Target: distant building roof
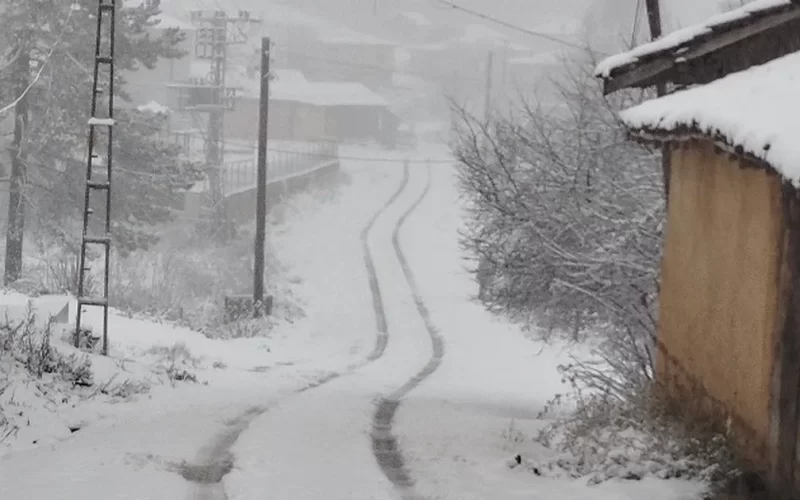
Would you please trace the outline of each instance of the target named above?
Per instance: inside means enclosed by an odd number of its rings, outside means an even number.
[[[338,27],[334,29],[317,34],[319,39],[322,43],[339,44],[377,45],[396,46],[396,42],[380,38],[364,33],[359,32],[345,27]]]
[[[152,19],[159,22],[152,28],[157,29],[162,29],[177,28],[184,31],[192,31],[196,30],[196,27],[190,23],[179,18],[162,12]]]
[[[800,146],[795,133],[800,129],[800,51],[728,76],[707,84],[678,92],[646,102],[622,112],[620,116],[633,135],[648,140],[660,141],[683,140],[700,136],[709,139],[738,153],[767,163],[785,179],[800,187]]]
[[[137,109],[140,111],[148,111],[157,114],[168,114],[171,110],[166,106],[162,105],[155,100],[151,100],[146,104],[138,106]]]
[[[355,82],[309,82],[301,72],[294,70],[277,69],[272,71],[273,78],[270,84],[270,99],[274,101],[291,101],[320,106],[369,106],[388,107],[388,102],[381,96],[377,94],[361,83]],[[257,98],[260,92],[260,83],[258,79],[248,77],[243,70],[232,68],[228,73],[228,85],[240,88],[242,97]]]
[[[353,82],[315,82],[310,85],[310,91],[312,95],[310,98],[313,104],[324,106],[367,106],[388,107],[388,103],[384,98],[377,94],[361,83]]]
[[[399,16],[418,26],[431,26],[435,24],[430,20],[423,14],[419,12],[411,11],[407,11],[405,12],[400,12]]]

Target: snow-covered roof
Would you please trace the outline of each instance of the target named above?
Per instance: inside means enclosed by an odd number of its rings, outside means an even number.
[[[405,12],[401,12],[400,16],[418,26],[431,26],[435,24],[423,14],[419,12],[413,11],[407,11]]]
[[[361,83],[353,82],[316,82],[311,84],[311,89],[313,93],[312,103],[321,106],[371,106],[388,107],[388,103],[384,98],[377,94]]]
[[[725,77],[708,84],[681,91],[643,103],[622,112],[621,119],[634,135],[655,140],[676,140],[698,136],[706,137],[767,163],[787,180],[800,188],[800,143],[795,135],[800,128],[800,51]]]
[[[137,109],[140,111],[148,111],[157,114],[168,114],[171,110],[166,106],[162,105],[155,100],[151,100],[146,104],[138,106]]]
[[[388,102],[381,96],[377,94],[361,83],[353,82],[309,82],[302,73],[295,70],[277,69],[272,71],[273,78],[270,84],[270,99],[274,101],[291,101],[320,106],[373,106],[388,107]],[[239,88],[242,97],[257,98],[260,92],[260,83],[258,78],[249,78],[242,69],[233,67],[228,70],[227,77],[227,85]]]
[[[595,71],[595,76],[604,78],[608,78],[616,70],[636,63],[643,59],[650,58],[667,52],[676,51],[698,39],[733,25],[737,26],[756,17],[760,17],[771,13],[798,5],[794,0],[753,0],[753,1],[731,11],[715,15],[703,23],[676,30],[660,38],[649,43],[643,44],[627,52],[611,56],[600,62]]]
[[[156,29],[162,29],[177,28],[184,31],[195,31],[196,27],[189,22],[181,19],[175,16],[172,16],[162,12],[152,19],[159,22],[153,27]]]
[[[396,42],[383,39],[364,33],[359,32],[345,27],[338,27],[332,30],[327,30],[319,33],[318,37],[321,42],[332,44],[345,44],[368,45],[383,45],[392,46],[397,45]]]

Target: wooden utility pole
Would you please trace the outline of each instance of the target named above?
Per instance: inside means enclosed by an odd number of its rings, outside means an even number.
[[[663,28],[659,0],[646,0],[647,15],[651,38],[654,40],[661,37]],[[662,148],[662,174],[664,186],[664,193],[667,201],[669,198],[669,193],[671,156],[671,152],[668,145],[665,144]],[[662,82],[657,84],[656,88],[657,96],[661,97],[666,94],[666,84]]]
[[[25,201],[26,167],[22,149],[24,138],[28,128],[28,92],[30,84],[30,54],[23,48],[17,60],[15,71],[17,84],[15,90],[19,97],[15,105],[15,118],[13,142],[10,151],[12,158],[8,211],[8,223],[6,237],[6,248],[4,276],[4,284],[7,286],[21,278],[25,219]]]
[[[487,58],[486,77],[485,100],[484,118],[487,126],[491,118],[491,105],[492,101],[491,97],[492,91],[493,63],[493,58],[494,54],[490,51]]]
[[[263,37],[261,47],[260,90],[258,140],[257,175],[256,224],[255,240],[253,302],[256,317],[260,317],[264,312],[265,307],[264,294],[265,251],[266,213],[267,161],[267,147],[268,125],[270,42],[269,37]]]

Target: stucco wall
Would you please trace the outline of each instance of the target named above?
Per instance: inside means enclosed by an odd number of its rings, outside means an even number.
[[[778,276],[781,255],[783,219],[780,182],[773,173],[754,168],[741,168],[743,164],[725,154],[717,154],[709,142],[696,142],[673,152],[672,175],[661,282],[658,371],[659,379],[675,392],[685,391],[682,401],[698,410],[721,412],[715,414],[723,428],[732,415],[732,430],[737,433],[747,458],[763,461],[770,425],[770,385],[777,310]],[[700,399],[698,391],[708,396]]]

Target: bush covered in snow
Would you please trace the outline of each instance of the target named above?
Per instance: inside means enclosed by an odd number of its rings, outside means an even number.
[[[572,395],[576,408],[575,412],[557,420],[541,431],[535,440],[558,453],[557,457],[546,462],[525,464],[543,475],[587,478],[593,484],[612,479],[638,480],[650,476],[666,479],[676,478],[701,480],[712,485],[722,485],[736,475],[736,461],[725,438],[717,432],[704,420],[664,410],[673,406],[655,398],[647,388],[642,388],[640,397],[624,400],[602,393],[587,395],[578,390]]]
[[[662,477],[692,477],[713,480],[730,469],[724,440],[688,416],[664,413],[662,403],[651,398],[655,368],[658,280],[665,206],[660,155],[629,141],[616,115],[619,110],[646,97],[643,93],[620,93],[606,99],[593,73],[594,57],[581,57],[565,62],[563,74],[557,80],[561,102],[555,106],[535,101],[523,105],[518,113],[485,122],[456,107],[454,153],[459,161],[460,184],[468,206],[469,221],[462,235],[463,246],[476,262],[474,271],[480,287],[479,300],[492,311],[511,317],[547,339],[557,334],[591,345],[596,358],[562,366],[563,376],[577,388],[577,412],[555,423],[539,439],[565,454],[558,462],[534,465],[537,470],[600,481],[613,477],[637,478],[648,473]]]
[[[252,284],[253,274],[252,264],[253,240],[251,231],[243,231],[234,239],[223,244],[201,239],[191,232],[176,229],[172,235],[163,237],[161,242],[147,252],[136,252],[127,257],[114,260],[112,278],[115,285],[112,291],[111,303],[121,310],[177,322],[195,329],[211,333],[220,328],[224,322],[224,300],[226,296],[247,293]],[[267,293],[272,293],[284,300],[291,299],[291,293],[280,283],[280,267],[267,251],[267,274],[274,278],[267,281]]]
[[[87,354],[61,352],[53,344],[53,321],[46,321],[43,326],[29,303],[23,318],[13,320],[7,316],[0,321],[0,444],[9,439],[17,432],[19,426],[16,422],[21,418],[26,419],[25,410],[14,409],[11,413],[8,407],[17,407],[22,403],[17,400],[19,387],[25,387],[25,393],[33,391],[38,397],[45,400],[52,407],[65,403],[71,397],[67,394],[72,390],[90,390],[94,384],[91,360]]]
[[[488,124],[457,108],[456,139],[453,148],[459,164],[461,186],[471,215],[461,238],[465,248],[477,261],[475,272],[481,288],[480,298],[489,309],[529,325],[536,322],[536,331],[548,333],[569,331],[574,340],[592,340],[604,362],[614,370],[614,380],[585,366],[577,366],[574,376],[619,393],[638,388],[652,379],[658,273],[664,215],[664,192],[658,155],[628,141],[615,113],[636,97],[623,95],[607,101],[591,71],[595,65],[589,57],[565,64],[564,75],[559,81],[562,105],[549,107],[536,101],[525,105],[516,116],[498,117]]]
[[[85,355],[72,354],[66,355],[57,350],[52,344],[52,333],[53,321],[47,321],[44,328],[40,327],[37,316],[30,304],[23,319],[15,321],[6,317],[4,321],[0,321],[0,362],[7,367],[13,363],[17,363],[24,367],[28,373],[40,379],[47,374],[57,376],[60,380],[76,386],[89,386],[93,384],[90,359]]]

